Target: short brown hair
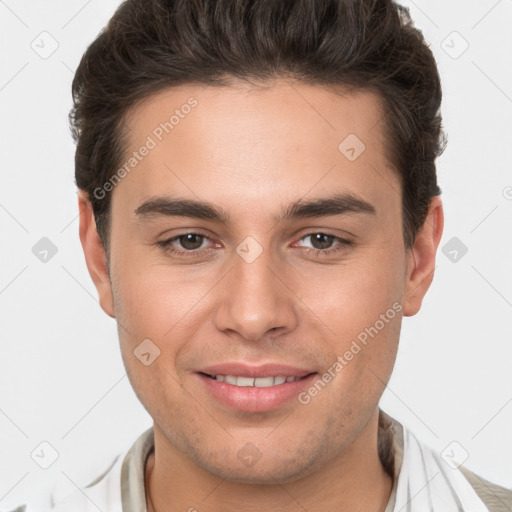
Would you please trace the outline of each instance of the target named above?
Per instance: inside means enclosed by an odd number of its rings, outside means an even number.
[[[431,198],[441,192],[437,184],[435,160],[444,149],[445,141],[441,126],[441,84],[435,60],[420,31],[414,27],[407,9],[388,0],[126,0],[118,8],[108,24],[85,52],[77,69],[72,86],[74,106],[69,115],[73,137],[77,144],[75,159],[75,177],[77,186],[86,192],[92,205],[99,235],[108,253],[110,193],[99,199],[94,192],[111,179],[127,150],[123,123],[128,110],[147,97],[166,88],[186,84],[229,85],[234,79],[263,83],[286,77],[314,85],[335,86],[376,92],[381,98],[385,112],[384,123],[389,144],[389,161],[401,176],[404,243],[410,248],[418,230],[424,223]]]

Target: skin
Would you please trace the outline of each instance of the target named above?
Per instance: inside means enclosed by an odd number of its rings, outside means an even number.
[[[432,199],[427,219],[409,250],[403,246],[400,178],[387,160],[380,99],[369,91],[340,95],[329,89],[281,80],[260,89],[239,85],[220,87],[184,86],[160,92],[135,107],[127,117],[129,152],[139,148],[156,127],[193,95],[199,104],[112,190],[109,274],[89,201],[80,190],[80,236],[89,272],[97,288],[102,309],[117,321],[123,360],[134,391],[154,421],[155,451],[145,469],[151,501],[157,512],[195,509],[201,511],[305,510],[383,511],[389,498],[393,479],[382,468],[377,451],[378,402],[391,375],[398,346],[402,317],[416,314],[432,281],[436,254],[444,225],[441,198]],[[356,337],[396,303],[402,309],[306,406],[294,399],[272,411],[256,413],[243,412],[214,400],[194,372],[213,363],[240,361],[249,364],[280,363],[323,372],[348,350]],[[274,220],[292,202],[326,197],[347,191],[374,206],[376,214],[352,213],[278,221]],[[228,223],[167,215],[137,216],[134,211],[152,196],[168,196],[207,201],[230,214]],[[186,239],[173,240],[171,247],[190,254],[175,255],[156,243],[190,232],[206,236],[196,244],[204,252],[193,259]],[[337,147],[350,134],[355,134],[367,147],[355,161],[349,161]],[[144,339],[149,339],[160,349],[160,356],[146,367],[132,353]],[[249,264],[235,250],[248,235],[260,243],[262,254]],[[249,468],[236,455],[249,442],[256,446],[262,457]],[[353,245],[344,247],[333,237],[322,247],[310,235],[321,233],[351,240]],[[317,254],[320,248],[341,250],[327,254]]]

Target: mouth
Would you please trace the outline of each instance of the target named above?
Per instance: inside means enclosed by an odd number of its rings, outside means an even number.
[[[318,371],[310,371],[287,366],[275,365],[266,365],[257,367],[235,364],[231,364],[203,369],[195,373],[209,397],[214,399],[219,406],[226,407],[230,410],[256,413],[276,410],[286,405],[292,404],[294,400],[299,404],[298,397],[301,391],[312,385],[318,375]]]
[[[208,377],[219,382],[224,382],[231,385],[239,387],[251,387],[266,388],[284,384],[286,383],[298,381],[316,372],[309,373],[304,376],[286,376],[278,375],[280,376],[256,377],[239,376],[229,375],[212,375],[200,372],[207,377]]]

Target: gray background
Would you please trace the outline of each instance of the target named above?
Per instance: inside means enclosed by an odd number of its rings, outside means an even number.
[[[118,0],[57,0],[41,1],[0,0],[0,121],[0,221],[2,237],[0,248],[0,332],[3,352],[0,361],[0,454],[0,509],[4,510],[22,503],[44,508],[57,481],[59,494],[89,483],[152,422],[133,393],[120,358],[115,322],[102,312],[85,265],[78,236],[77,201],[73,178],[73,146],[66,117],[71,106],[70,83],[81,55],[117,7]],[[443,114],[449,145],[437,164],[447,218],[434,283],[418,316],[404,320],[400,349],[395,371],[381,403],[383,408],[413,430],[421,438],[456,462],[468,456],[465,465],[489,479],[512,488],[512,390],[510,366],[512,356],[512,176],[510,159],[512,106],[512,1],[419,0],[406,2],[418,27],[422,29],[438,61],[444,89]],[[47,236],[58,252],[47,254],[45,263],[37,257],[42,238]],[[53,450],[59,455],[51,466]]]

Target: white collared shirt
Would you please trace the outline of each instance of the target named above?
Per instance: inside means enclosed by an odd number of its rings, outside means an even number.
[[[414,435],[396,420],[380,409],[379,436],[384,434],[381,428],[390,429],[392,442],[393,464],[392,473],[394,474],[392,492],[384,512],[498,512],[512,511],[512,491],[495,485],[479,477],[462,466],[454,467],[447,464],[435,450],[419,442]],[[48,511],[28,510],[24,504],[10,512],[109,512],[147,512],[145,494],[145,467],[148,456],[154,449],[154,434],[152,426],[141,434],[126,453],[118,455],[107,469],[91,483],[80,489],[76,489],[63,498],[54,491],[52,495],[54,506]]]

